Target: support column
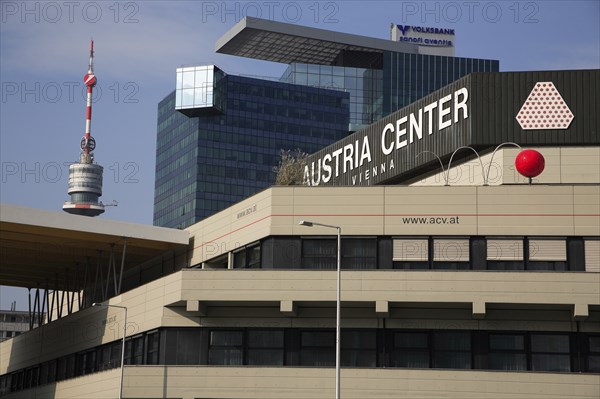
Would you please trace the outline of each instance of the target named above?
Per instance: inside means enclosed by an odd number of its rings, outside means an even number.
[[[297,303],[294,301],[286,300],[282,300],[284,301],[280,301],[280,311],[284,316],[288,316],[292,317],[297,316]]]
[[[375,306],[375,311],[377,316],[380,317],[389,317],[389,302],[387,301],[376,301]]]
[[[205,317],[207,314],[207,305],[199,301],[188,300],[187,302],[186,300],[186,311],[192,313],[193,313],[197,316]]]
[[[482,301],[472,302],[472,315],[473,319],[483,319],[485,318],[486,310],[486,303]]]
[[[589,306],[588,304],[580,303],[575,303],[573,309],[573,320],[576,321],[583,321],[587,319],[589,315]]]

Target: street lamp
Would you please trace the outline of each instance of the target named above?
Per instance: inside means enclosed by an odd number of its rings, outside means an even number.
[[[116,305],[105,304],[99,303],[93,303],[92,306],[97,307],[111,307],[123,309],[125,313],[124,312],[123,335],[122,341],[121,362],[120,380],[119,387],[119,394],[118,399],[122,399],[124,368],[125,343],[127,327],[127,307]]]
[[[341,303],[340,299],[341,285],[341,227],[313,222],[303,220],[298,224],[309,227],[318,226],[336,229],[337,231],[337,277],[336,300],[336,374],[335,379],[336,381],[335,398],[340,399],[340,325]]]

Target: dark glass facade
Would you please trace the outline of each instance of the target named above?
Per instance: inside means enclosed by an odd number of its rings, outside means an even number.
[[[479,59],[402,53],[384,52],[383,57],[383,83],[382,117],[386,116],[451,83],[473,72],[499,72],[499,61]]]
[[[290,83],[343,91],[348,92],[350,96],[350,112],[349,131],[354,131],[379,119],[383,116],[382,108],[383,90],[383,71],[379,69],[373,69],[325,65],[303,64],[296,63],[290,65],[281,77],[281,81]]]
[[[553,331],[549,332],[531,331],[412,329],[375,328],[361,329],[344,328],[341,332],[341,366],[345,368],[402,368],[472,370],[526,371],[562,373],[600,373],[598,358],[600,335],[593,333]],[[125,349],[125,365],[168,365],[304,367],[333,367],[335,363],[335,330],[322,328],[197,328],[183,327],[152,330],[127,339]],[[0,376],[0,394],[6,394],[120,367],[121,339]]]
[[[570,237],[542,238],[552,243],[554,253],[535,248],[541,240],[533,237],[489,237],[483,236],[453,237],[416,236],[412,237],[364,236],[362,237],[342,237],[341,242],[341,268],[345,270],[472,270],[546,272],[550,271],[571,272],[585,271],[584,243],[596,240],[580,237]],[[337,266],[337,241],[335,237],[269,236],[233,252],[233,268],[309,270],[335,270]],[[218,266],[211,259],[209,261],[215,267],[227,268],[226,260]],[[543,261],[538,260],[540,255],[548,259]]]
[[[349,120],[349,94],[345,92],[230,75],[225,75],[218,80],[214,91],[226,94],[219,108],[212,107],[191,117],[176,111],[176,92],[172,93],[159,103],[158,113],[157,151],[154,214],[154,225],[176,228],[185,228],[273,184],[276,178],[272,168],[278,164],[280,150],[300,150],[312,153],[346,136]]]
[[[499,61],[469,58],[391,52],[387,51],[374,57],[370,55],[368,67],[363,67],[302,64],[291,64],[280,78],[283,82],[347,91],[350,95],[350,122],[349,131],[356,131],[441,88],[472,72],[499,72]]]

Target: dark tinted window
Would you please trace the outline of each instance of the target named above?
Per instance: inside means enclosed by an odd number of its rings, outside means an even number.
[[[527,370],[527,358],[525,350],[525,334],[489,334],[489,368],[497,370]]]
[[[390,367],[428,368],[430,364],[429,345],[429,338],[427,332],[396,332],[393,336],[393,347],[390,358]]]
[[[247,365],[277,365],[282,366],[284,363],[284,335],[282,330],[247,330]]]
[[[568,335],[531,334],[531,369],[534,371],[571,371],[570,358],[570,344]]]
[[[467,369],[471,369],[471,336],[470,332],[432,332],[433,359],[432,368],[444,368]]]
[[[375,367],[377,363],[377,355],[376,351],[377,347],[376,335],[376,331],[372,330],[370,331],[342,331],[340,344],[341,348],[341,365],[347,367]]]
[[[243,365],[243,331],[214,330],[210,332],[210,337],[208,362],[212,365]]]
[[[333,366],[335,363],[335,331],[302,331],[300,335],[300,365],[305,366]]]

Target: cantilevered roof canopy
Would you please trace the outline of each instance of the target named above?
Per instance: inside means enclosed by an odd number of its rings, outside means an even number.
[[[411,44],[319,29],[249,17],[245,17],[221,37],[215,45],[216,52],[220,53],[283,63],[303,63],[327,65],[332,65],[340,53],[344,51],[352,51],[372,53],[382,53],[388,51],[411,53],[418,53],[417,46]]]
[[[119,263],[124,241],[127,240],[125,268],[138,265],[167,251],[188,246],[190,234],[186,231],[67,214],[59,211],[53,212],[1,203],[0,208],[0,285],[4,285],[33,288],[39,286],[43,288],[48,280],[53,289],[65,290],[74,288],[66,285],[65,274],[67,270],[72,274],[76,270],[82,277],[87,259],[93,259],[94,264],[101,250],[105,264],[112,244],[114,244]]]

